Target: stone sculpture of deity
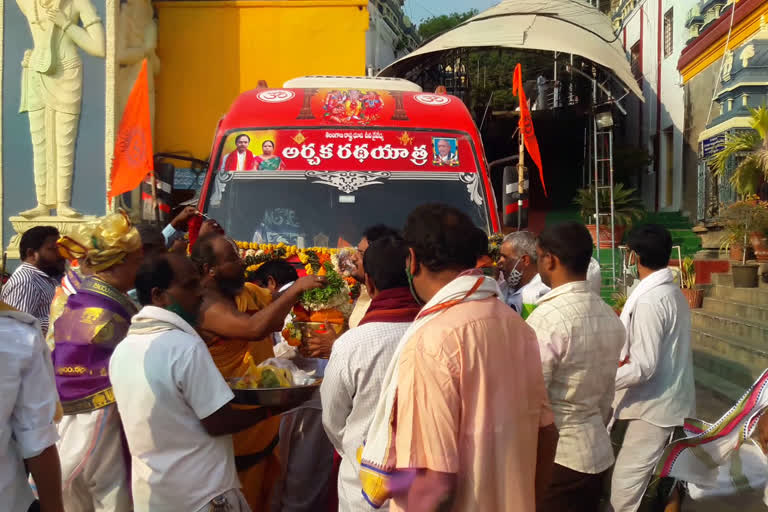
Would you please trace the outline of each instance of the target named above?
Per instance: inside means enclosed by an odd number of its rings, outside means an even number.
[[[53,209],[61,217],[77,217],[81,215],[71,205],[74,160],[82,98],[83,66],[79,51],[98,57],[105,57],[105,38],[103,24],[90,0],[16,0],[28,22],[34,45],[33,49],[26,51],[22,63],[22,79],[20,112],[28,114],[33,152],[34,179],[38,206],[20,213],[21,217],[32,218],[50,215]]]
[[[119,70],[116,82],[116,91],[117,109],[116,124],[119,125],[128,98],[141,69],[143,60],[147,58],[147,72],[149,95],[151,125],[154,133],[155,107],[155,77],[160,71],[160,61],[156,53],[157,43],[157,24],[154,18],[153,8],[150,0],[127,0],[121,4],[118,24],[117,45],[117,60],[119,64]]]

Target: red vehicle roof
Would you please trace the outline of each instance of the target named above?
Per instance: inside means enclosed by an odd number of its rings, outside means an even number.
[[[199,206],[203,206],[211,178],[224,142],[228,133],[242,130],[255,129],[325,127],[337,130],[398,129],[411,131],[426,130],[446,130],[463,132],[469,135],[477,153],[478,171],[481,175],[486,194],[490,198],[489,213],[492,230],[500,229],[493,192],[488,175],[483,146],[477,128],[464,103],[455,96],[422,92],[371,90],[350,87],[341,89],[305,89],[295,88],[273,89],[256,89],[245,92],[236,98],[228,112],[220,121],[212,150],[209,172],[202,190]],[[360,102],[355,108],[350,108],[350,102]],[[349,115],[355,111],[360,115]]]
[[[383,128],[422,128],[459,130],[474,134],[477,129],[464,103],[455,96],[395,91],[376,91],[383,103],[382,115],[374,121],[367,123],[338,123],[323,117],[323,106],[330,89],[255,89],[243,93],[234,101],[229,111],[222,119],[218,132],[247,128],[292,126],[296,127],[326,125],[345,127],[373,126]],[[311,112],[307,112],[307,106]]]

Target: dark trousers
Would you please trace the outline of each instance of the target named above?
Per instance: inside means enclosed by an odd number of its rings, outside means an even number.
[[[537,497],[536,512],[594,512],[598,511],[604,479],[608,471],[597,474],[588,474],[575,471],[555,463],[553,471],[551,484],[544,496]]]
[[[30,506],[28,510],[28,512],[40,512],[40,504],[38,500],[35,500]]]

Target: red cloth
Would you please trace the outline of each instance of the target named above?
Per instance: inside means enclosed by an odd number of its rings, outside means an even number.
[[[194,245],[199,235],[199,232],[203,222],[203,217],[199,215],[194,215],[188,222],[188,247],[190,251]]]
[[[382,291],[378,293],[371,303],[366,313],[358,325],[374,322],[403,323],[412,322],[415,318],[421,308],[416,302],[408,287],[400,287]]]
[[[237,151],[235,150],[228,155],[225,161],[225,165],[224,170],[229,171],[233,171],[237,170],[238,160],[237,155]],[[244,168],[242,169],[246,171],[253,170],[255,166],[255,158],[253,154],[250,150],[246,150],[245,155]]]

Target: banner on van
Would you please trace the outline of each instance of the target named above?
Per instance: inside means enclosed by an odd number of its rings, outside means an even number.
[[[311,128],[299,130],[246,130],[230,134],[224,143],[218,165],[219,171],[274,171],[289,170],[298,171],[311,170],[340,171],[358,170],[417,171],[438,171],[477,172],[477,159],[468,135],[444,132],[361,129],[339,129]]]

